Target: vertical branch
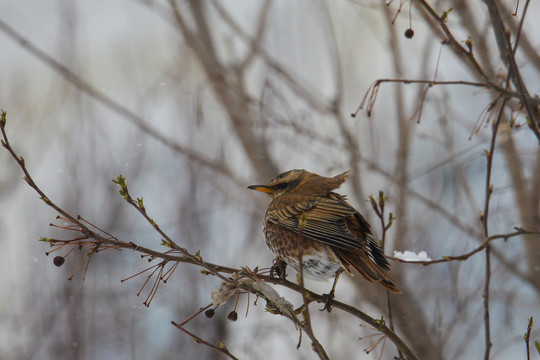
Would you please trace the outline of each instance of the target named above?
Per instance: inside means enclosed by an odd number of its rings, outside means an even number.
[[[490,257],[491,252],[490,251],[491,247],[488,243],[485,250],[485,256],[486,262],[485,267],[486,277],[483,296],[484,302],[484,318],[485,340],[485,345],[484,360],[489,360],[489,357],[492,344],[491,342],[490,321],[490,315],[489,308],[490,304],[489,299],[489,290],[491,278],[491,271],[490,273],[491,266]]]
[[[492,126],[492,135],[489,150],[486,150],[487,164],[485,187],[485,196],[484,209],[481,217],[482,221],[483,233],[485,239],[489,236],[489,225],[488,221],[489,213],[489,205],[491,196],[493,192],[493,186],[491,183],[491,179],[494,153],[498,129],[501,121],[507,99],[503,99],[499,111],[496,121]],[[490,316],[489,307],[490,305],[489,292],[491,276],[491,245],[487,244],[485,251],[485,260],[486,258],[485,269],[486,277],[483,296],[484,302],[484,317],[485,339],[485,348],[484,359],[489,360],[490,350],[492,345],[491,341],[490,324]]]
[[[493,26],[503,61],[507,61],[508,68],[509,68],[506,80],[506,88],[508,88],[512,79],[520,94],[524,97],[528,92],[524,86],[518,69],[514,57],[517,48],[522,26],[524,20],[527,7],[526,7],[522,18],[515,45],[512,47],[509,37],[506,33],[503,23],[496,5],[493,0],[484,0],[489,9],[493,24]],[[496,121],[492,127],[492,136],[489,150],[487,152],[487,170],[485,186],[485,199],[484,210],[482,218],[484,238],[489,237],[489,228],[488,223],[490,198],[493,191],[493,187],[491,183],[491,178],[493,159],[498,129],[502,118],[506,103],[508,99],[503,98]],[[485,360],[489,359],[491,346],[489,302],[489,289],[491,277],[490,262],[491,245],[489,243],[486,247],[485,259],[486,257],[486,279],[483,296],[484,300],[485,351],[484,356]],[[538,136],[537,126],[535,118],[531,112],[529,103],[523,98],[524,103],[529,117],[529,125]]]
[[[384,216],[385,202],[384,191],[379,191],[378,203],[373,196],[369,196],[369,200],[378,218],[380,219],[382,231],[382,236],[381,240],[383,252],[386,238],[386,234],[388,230],[393,224],[394,216],[391,211],[388,218],[388,223],[386,223]],[[393,331],[395,331],[393,322],[392,307],[390,292],[386,289],[386,297],[388,317],[389,328]],[[399,359],[403,359],[403,354],[397,346],[398,356]]]
[[[244,82],[241,74],[235,73],[220,60],[215,47],[215,41],[205,11],[205,2],[195,1],[190,1],[189,5],[194,23],[193,30],[189,25],[183,14],[180,10],[175,0],[168,0],[179,31],[193,51],[208,77],[216,98],[223,106],[231,125],[235,129],[234,133],[247,154],[257,154],[257,156],[248,156],[247,158],[256,171],[269,177],[278,172],[277,167],[270,153],[266,143],[261,137],[254,133],[254,128],[249,124],[252,114],[246,99],[249,95],[243,84]],[[266,161],[259,161],[260,157]]]
[[[324,359],[329,360],[329,358],[322,346],[315,336],[312,328],[309,310],[309,304],[310,300],[304,286],[303,260],[304,242],[303,231],[305,227],[307,220],[305,213],[303,213],[299,219],[298,232],[298,255],[299,267],[298,280],[302,295],[303,303],[303,312],[304,320],[303,329],[310,338],[312,342],[312,349],[318,354],[320,359]],[[300,347],[300,341],[298,345]]]
[[[523,173],[523,165],[517,153],[511,135],[505,143],[505,153],[510,159],[506,160],[509,165],[511,177],[513,182],[516,200],[516,204],[519,210],[523,225],[528,228],[533,229],[538,228],[540,221],[538,207],[538,185],[540,178],[540,157],[537,157],[535,167],[531,174],[530,182],[530,186],[523,186],[526,182]],[[528,237],[525,237],[525,242],[528,264],[532,267],[536,262],[536,255],[540,249],[537,242],[532,240]],[[515,40],[512,50],[511,56],[515,57],[516,52],[520,42],[523,26],[530,2],[530,0],[527,0],[523,9],[521,19],[518,27],[516,31]],[[533,284],[538,290],[540,287],[540,282],[536,276],[532,276]],[[531,125],[529,120],[529,127]]]
[[[489,12],[500,55],[502,60],[508,68],[508,73],[511,74],[511,79],[521,97],[522,103],[529,118],[527,122],[529,127],[540,141],[540,128],[536,114],[537,109],[533,109],[529,101],[530,95],[528,90],[524,83],[515,58],[515,52],[521,32],[522,25],[524,21],[529,2],[527,1],[521,21],[516,40],[515,46],[513,47],[510,40],[510,36],[503,22],[497,6],[494,0],[484,0]]]
[[[396,163],[394,171],[399,191],[395,198],[397,217],[404,220],[406,216],[405,210],[408,205],[408,197],[405,190],[404,190],[408,183],[408,171],[410,156],[412,126],[411,122],[407,120],[406,113],[406,106],[402,86],[397,86],[394,90],[394,97],[396,112],[398,141],[397,148],[395,148]],[[402,60],[402,53],[400,44],[397,33],[390,20],[392,16],[390,8],[386,7],[385,12],[389,25],[388,38],[388,42],[392,55],[395,76],[399,78],[403,76],[404,72],[404,66]],[[408,221],[401,221],[397,223],[396,233],[398,236],[394,237],[395,246],[399,246],[403,239],[407,237],[408,227]]]
[[[533,317],[531,316],[528,321],[527,331],[526,332],[524,336],[524,340],[526,344],[526,346],[527,360],[530,360],[530,334],[532,330],[533,324]]]
[[[397,116],[397,133],[398,139],[397,146],[394,151],[396,160],[393,177],[394,176],[398,191],[395,197],[395,208],[397,212],[397,217],[401,220],[397,224],[393,244],[394,248],[403,246],[403,242],[408,236],[410,222],[406,220],[408,216],[406,210],[409,204],[410,193],[408,193],[410,157],[414,131],[413,124],[402,114],[406,114],[406,104],[402,87],[398,86],[394,91],[394,99]],[[421,340],[429,335],[430,331],[427,319],[420,316],[418,311],[422,306],[417,300],[405,293],[400,295],[399,301],[392,304],[388,291],[386,295],[389,320],[389,328],[393,328],[392,308],[402,316],[407,317],[412,320],[400,323],[406,333],[414,331],[417,335],[410,340],[416,343],[414,347],[427,358],[441,358],[440,348]],[[397,77],[401,77],[405,73],[397,31],[390,25],[388,41],[394,61],[394,72]],[[391,16],[389,8],[384,12],[389,20]],[[398,350],[399,358],[403,358],[402,352]]]

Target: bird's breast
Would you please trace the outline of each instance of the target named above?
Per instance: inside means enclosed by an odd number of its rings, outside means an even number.
[[[304,237],[300,238],[298,234],[292,231],[271,222],[266,221],[263,227],[266,243],[272,252],[298,271],[299,267],[300,246],[302,246],[303,269],[307,278],[326,279],[334,277],[336,273],[341,267],[341,262],[332,250],[326,245],[318,241]]]

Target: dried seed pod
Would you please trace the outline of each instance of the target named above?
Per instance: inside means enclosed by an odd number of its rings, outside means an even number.
[[[63,265],[65,261],[65,258],[61,256],[56,256],[53,260],[54,266],[55,264],[58,268],[59,267]]]
[[[414,35],[414,31],[410,28],[406,30],[404,35],[405,35],[406,38],[411,39]]]
[[[237,321],[238,317],[238,315],[236,311],[231,311],[228,315],[228,317],[227,318],[232,321]]]

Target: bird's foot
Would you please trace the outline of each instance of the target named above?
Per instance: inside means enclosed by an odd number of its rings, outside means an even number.
[[[277,277],[281,279],[285,279],[287,275],[286,272],[287,263],[279,258],[276,258],[274,262],[274,263],[270,269],[270,276],[273,277]]]
[[[320,311],[324,311],[331,312],[332,308],[331,301],[335,298],[334,293],[334,289],[332,289],[329,294],[323,294],[323,295],[326,299],[324,307],[321,309],[320,310]]]

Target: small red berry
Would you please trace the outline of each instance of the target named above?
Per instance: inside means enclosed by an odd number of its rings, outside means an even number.
[[[205,311],[205,314],[207,318],[212,318],[215,314],[215,310],[213,309],[209,309]]]

